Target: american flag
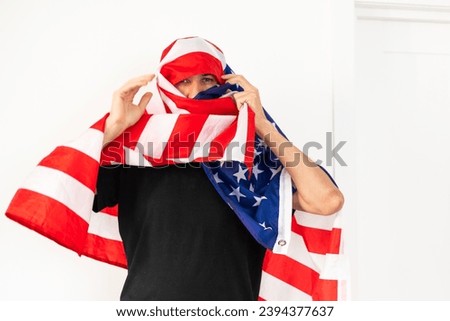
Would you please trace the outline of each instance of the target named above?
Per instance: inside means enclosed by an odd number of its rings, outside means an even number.
[[[345,280],[347,264],[342,254],[341,230],[339,214],[324,216],[292,210],[292,193],[296,190],[291,184],[291,178],[281,163],[260,137],[255,136],[255,154],[252,175],[248,177],[246,168],[240,161],[204,163],[203,166],[211,181],[220,195],[229,205],[256,239],[267,248],[263,269],[261,288],[259,296],[260,300],[279,300],[283,301],[300,300],[324,300],[328,301],[346,298],[348,285]],[[282,132],[266,111],[266,116],[281,133]]]
[[[176,40],[164,53],[158,71],[158,87],[162,105],[155,107],[159,100],[152,98],[152,104],[140,121],[104,149],[102,145],[106,115],[73,141],[58,147],[42,160],[17,191],[6,212],[6,216],[29,228],[82,255],[115,265],[126,268],[126,259],[118,228],[117,207],[108,208],[97,213],[92,211],[98,170],[101,164],[125,163],[130,165],[153,166],[180,162],[201,161],[205,171],[216,190],[229,205],[254,237],[267,248],[263,268],[260,295],[260,300],[339,300],[345,298],[346,280],[345,258],[342,253],[342,231],[339,212],[328,217],[292,210],[292,197],[293,189],[289,175],[261,138],[254,134],[252,109],[246,106],[237,113],[231,99],[197,100],[194,110],[160,71],[181,57],[191,59],[190,54],[201,52],[219,61],[221,71],[230,70],[224,60],[222,52],[215,46],[201,38],[194,37]],[[196,74],[205,72],[197,69],[189,72]],[[211,114],[204,110],[214,110],[220,113]],[[210,146],[224,146],[219,149]]]

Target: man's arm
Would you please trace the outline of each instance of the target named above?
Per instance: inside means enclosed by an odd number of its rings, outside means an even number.
[[[246,102],[255,113],[255,124],[257,135],[264,139],[266,144],[279,159],[290,175],[297,190],[293,198],[293,208],[307,212],[324,215],[330,215],[339,211],[342,207],[344,203],[344,199],[343,195],[330,178],[321,168],[312,161],[292,143],[287,140],[267,119],[264,113],[259,94],[258,89],[251,85],[242,75],[223,75],[223,77],[227,82],[239,85],[245,90],[234,95],[237,108],[240,109]]]

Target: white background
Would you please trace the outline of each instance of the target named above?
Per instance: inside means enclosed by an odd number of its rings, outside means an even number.
[[[299,4],[294,1],[287,1],[283,4],[267,1],[228,1],[224,2],[191,0],[184,1],[0,1],[0,67],[2,151],[1,163],[1,212],[5,212],[8,204],[20,184],[39,161],[58,145],[76,137],[108,111],[113,91],[130,78],[152,72],[158,63],[162,50],[176,38],[194,35],[201,36],[217,44],[224,52],[231,67],[260,89],[263,103],[288,136],[300,146],[309,141],[317,141],[324,145],[326,132],[331,130],[331,76],[330,9],[327,1],[305,1]],[[41,236],[1,216],[0,221],[0,299],[118,299],[125,276],[125,270],[78,256]]]
[[[396,164],[409,164],[408,171],[421,173],[428,179],[424,194],[411,194],[409,177],[395,177],[395,190],[386,190],[385,169],[393,161],[385,147],[389,141],[378,141],[376,135],[369,138],[381,145],[378,149],[368,148],[361,139],[361,130],[367,128],[373,108],[368,91],[381,82],[370,82],[376,70],[383,70],[383,62],[368,59],[371,41],[361,30],[370,32],[380,39],[393,33],[384,27],[369,28],[356,18],[353,0],[216,1],[197,0],[183,1],[19,1],[0,1],[0,85],[1,159],[0,212],[4,213],[17,188],[37,163],[57,146],[75,137],[109,110],[112,92],[129,78],[154,71],[162,50],[176,38],[197,35],[212,41],[223,50],[231,67],[259,88],[264,106],[298,147],[315,140],[325,147],[319,151],[311,150],[312,158],[325,160],[326,132],[335,132],[335,142],[348,141],[340,154],[349,166],[327,166],[346,196],[345,215],[345,247],[351,261],[352,299],[450,299],[449,278],[444,272],[450,268],[448,254],[444,252],[450,239],[444,234],[449,222],[449,189],[434,171],[430,177],[422,168],[427,156],[420,163],[408,163],[410,154],[400,149],[395,155]],[[126,274],[125,270],[82,257],[0,215],[0,299],[61,300],[117,300]],[[421,125],[425,128],[438,128],[439,140],[435,147],[442,167],[449,162],[449,152],[443,146],[449,137],[444,125],[449,113],[444,89],[449,80],[449,73],[440,74],[440,89],[433,92],[440,120],[436,127],[431,118]],[[433,88],[434,74],[428,74],[429,65],[423,64],[423,72],[407,73],[411,65],[400,65],[394,84],[403,82],[403,77],[428,77],[422,88]],[[373,126],[370,133],[377,133],[382,128],[387,137],[392,129],[411,128],[398,121],[393,127]],[[423,31],[405,27],[396,33],[401,37]],[[439,203],[432,203],[434,181],[439,184]],[[417,105],[418,117],[427,117],[426,106]],[[412,244],[405,257],[394,253],[405,248],[404,244]],[[413,198],[420,206],[398,207]],[[406,231],[398,228],[411,220],[415,223]],[[433,253],[425,250],[439,241],[439,247]],[[437,44],[446,31],[435,32]],[[449,26],[444,23],[435,23],[437,31]],[[400,118],[405,110],[399,108],[394,114]],[[439,47],[440,53],[449,53],[448,48]],[[418,245],[422,255],[413,256]],[[433,224],[420,224],[431,217]],[[432,3],[443,6],[447,3],[442,0]],[[402,136],[393,146],[403,144]],[[440,238],[432,227],[438,227]],[[389,101],[393,98],[379,93]],[[413,264],[422,258],[423,264]],[[358,86],[353,86],[356,75]],[[386,224],[393,215],[396,219]],[[396,208],[394,213],[385,209]],[[422,281],[413,282],[415,276]],[[420,230],[421,243],[417,239]]]
[[[413,5],[372,4],[371,8],[363,2],[359,3],[356,10],[355,41],[355,109],[357,169],[356,182],[358,187],[357,202],[355,273],[356,289],[359,298],[375,299],[434,300],[450,300],[450,255],[449,251],[450,239],[450,175],[447,170],[450,159],[449,143],[450,105],[450,22],[450,3],[427,1],[412,1]]]

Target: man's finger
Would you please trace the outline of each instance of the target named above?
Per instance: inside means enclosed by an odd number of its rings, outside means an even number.
[[[249,93],[244,92],[246,91],[235,94],[234,97],[235,103],[237,108],[240,110],[241,107],[246,103],[250,105],[253,97],[250,93]]]
[[[134,83],[142,81],[146,81],[148,82],[152,80],[155,76],[155,74],[144,74],[146,75],[142,75],[131,79],[126,83]]]
[[[244,92],[239,92],[233,95],[234,96],[234,100],[237,102],[247,101],[253,98],[253,94],[248,92],[242,91]]]
[[[153,94],[151,92],[147,92],[142,96],[138,105],[139,109],[143,111],[147,106],[152,97]]]
[[[149,75],[144,75],[130,80],[123,85],[120,89],[121,92],[123,92],[138,88],[138,89],[143,86],[147,85],[150,81],[154,79],[155,75],[153,74],[147,74]]]
[[[222,75],[222,79],[223,79],[228,83],[233,84],[237,84],[243,88],[245,90],[247,90],[253,88],[253,86],[241,75],[232,74],[228,74],[226,75]]]

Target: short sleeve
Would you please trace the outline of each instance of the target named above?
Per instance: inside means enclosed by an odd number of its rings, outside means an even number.
[[[98,212],[107,207],[112,207],[118,203],[120,177],[122,166],[117,165],[113,166],[100,166],[97,179],[96,190],[96,194],[94,199],[93,210],[94,212]]]

